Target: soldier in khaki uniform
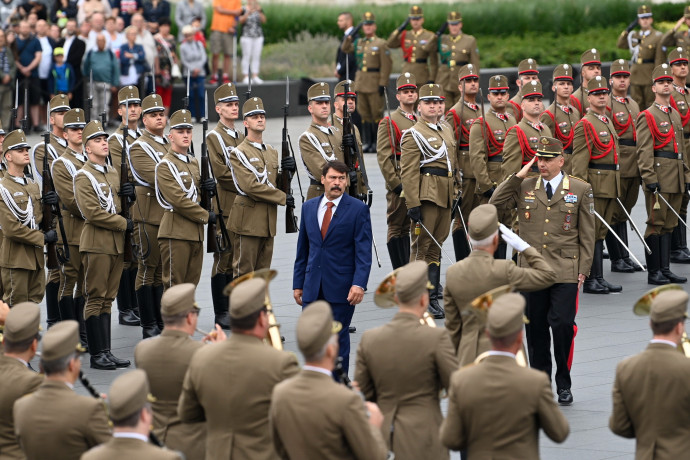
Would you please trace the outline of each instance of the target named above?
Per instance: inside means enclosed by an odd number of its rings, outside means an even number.
[[[76,203],[85,221],[79,244],[79,249],[85,273],[85,288],[86,302],[84,312],[91,368],[109,370],[129,366],[131,361],[117,358],[111,353],[111,307],[116,295],[122,270],[125,237],[124,232],[133,227],[132,221],[119,215],[120,209],[120,199],[135,199],[134,188],[131,183],[120,184],[120,179],[113,167],[107,165],[108,151],[107,134],[98,121],[91,121],[85,127],[82,135],[84,150],[89,159],[74,177],[74,189]]]
[[[144,98],[142,102],[142,118],[145,129],[140,137],[130,145],[128,150],[130,169],[136,185],[137,201],[132,208],[132,218],[136,226],[134,236],[136,243],[147,256],[139,260],[136,285],[137,302],[139,307],[143,338],[147,338],[159,334],[163,326],[160,314],[160,300],[163,292],[161,255],[157,238],[163,210],[156,197],[155,186],[155,169],[169,149],[169,143],[164,134],[167,119],[161,97],[155,93]]]
[[[207,144],[209,159],[214,176],[217,181],[217,192],[226,226],[229,227],[230,214],[237,192],[232,176],[232,172],[230,160],[232,149],[238,146],[244,139],[244,133],[234,125],[239,116],[239,99],[235,85],[231,83],[220,85],[214,92],[215,109],[219,117],[219,121],[215,128],[207,133]],[[211,276],[211,285],[215,322],[225,329],[229,329],[229,321],[227,307],[228,298],[223,293],[223,289],[232,279],[232,240],[226,251],[220,254],[214,253],[214,261]]]
[[[200,191],[204,188],[210,195],[215,189],[215,181],[211,177],[204,183],[200,183],[200,171],[198,161],[188,153],[192,140],[193,125],[191,112],[184,109],[176,112],[170,117],[170,130],[168,136],[170,146],[168,152],[156,166],[155,175],[155,186],[158,202],[165,211],[161,219],[157,237],[162,261],[162,275],[163,285],[167,289],[177,284],[186,283],[198,284],[200,279],[204,252],[204,224],[215,222],[215,213],[202,208],[200,204]]]
[[[453,242],[456,261],[461,260],[468,256],[471,251],[467,241],[467,234],[463,224],[469,217],[469,213],[480,203],[480,196],[475,194],[476,186],[476,180],[469,159],[469,142],[470,128],[476,119],[481,118],[481,109],[477,101],[477,95],[479,88],[479,68],[473,64],[468,64],[461,68],[458,74],[459,81],[458,88],[463,97],[446,113],[446,121],[453,130],[455,136],[457,148],[457,162],[462,181],[462,200],[459,208],[462,218],[456,214],[452,231]]]
[[[509,284],[519,291],[530,291],[548,288],[556,279],[556,272],[545,260],[538,250],[525,242],[506,227],[500,227],[505,240],[510,242],[512,247],[520,253],[525,262],[520,268],[511,260],[497,260],[492,257],[499,243],[499,226],[498,215],[495,205],[485,204],[477,207],[470,214],[468,223],[473,250],[466,260],[458,262],[447,269],[444,302],[446,313],[445,326],[450,336],[461,367],[470,364],[482,353],[489,350],[489,342],[484,332],[486,325],[482,317],[475,313],[470,304],[475,298],[492,289]]]
[[[66,319],[49,329],[44,336],[40,367],[45,371],[45,380],[35,392],[25,396],[16,401],[13,410],[17,440],[28,460],[41,459],[70,460],[78,458],[91,447],[108,441],[111,437],[104,400],[78,395],[73,389],[81,370],[80,354],[86,350],[80,345],[78,322]]]
[[[149,392],[149,383],[145,372],[141,370],[134,370],[118,377],[111,385],[108,397],[109,405],[109,415],[113,425],[113,437],[106,442],[91,449],[81,456],[81,460],[114,460],[125,458],[132,460],[183,460],[185,456],[170,450],[156,446],[149,442],[152,421],[155,420],[155,414],[151,407],[152,396]],[[185,457],[189,459],[195,457]]]
[[[191,339],[197,326],[199,310],[194,298],[195,285],[191,283],[182,283],[167,289],[163,295],[161,311],[165,327],[160,336],[142,341],[136,345],[134,353],[136,367],[145,371],[151,386],[151,392],[156,400],[152,403],[153,413],[153,432],[167,447],[184,453],[187,460],[201,460],[205,459],[206,435],[206,424],[202,422],[198,423],[182,423],[177,413],[177,406],[185,375],[194,354],[204,344]],[[203,340],[214,342],[225,340],[225,335],[217,324],[215,330]]]
[[[387,219],[387,246],[393,268],[398,268],[408,263],[410,259],[410,222],[404,197],[401,176],[401,139],[403,132],[415,125],[417,119],[414,109],[418,96],[415,76],[407,72],[400,75],[396,82],[396,98],[399,103],[398,108],[379,122],[377,141],[377,157],[380,169],[386,183]]]
[[[518,88],[518,93],[513,98],[508,101],[509,103],[506,107],[508,112],[512,114],[516,120],[516,122],[520,122],[523,116],[521,104],[522,100],[522,90],[525,85],[533,81],[539,82],[539,74],[537,61],[531,58],[529,58],[520,62],[518,66],[518,78],[516,81]]]
[[[562,143],[557,139],[543,137],[540,142],[536,157],[519,172],[509,177],[498,188],[490,201],[500,209],[517,210],[521,238],[528,244],[538,250],[557,274],[556,283],[547,288],[524,294],[527,301],[527,315],[530,321],[527,327],[527,341],[530,366],[546,372],[550,380],[552,368],[551,353],[551,332],[553,336],[554,355],[557,366],[555,377],[560,404],[572,404],[570,369],[572,362],[573,342],[576,331],[575,318],[577,310],[578,291],[590,270],[595,237],[594,202],[592,187],[587,183],[560,170],[564,164]],[[540,177],[526,178],[534,161],[539,165]],[[528,263],[524,253],[518,256],[518,265],[522,267]]]
[[[29,155],[29,147],[23,130],[16,130],[9,133],[3,143],[3,156],[8,170],[0,181],[0,226],[3,232],[3,240],[0,252],[0,268],[2,272],[4,302],[11,306],[26,301],[40,303],[43,297],[45,283],[44,260],[44,244],[58,241],[55,229],[43,234],[39,228],[43,216],[41,200],[53,205],[58,203],[55,191],[42,198],[38,185],[24,174],[25,168],[30,164]]]
[[[618,363],[612,394],[613,408],[609,421],[609,427],[613,433],[626,438],[636,438],[636,458],[683,458],[690,448],[690,433],[686,421],[690,415],[690,388],[686,383],[690,377],[690,362],[678,349],[681,345],[687,319],[688,294],[680,289],[659,293],[652,301],[650,315],[650,327],[654,337],[643,352]]]
[[[436,40],[435,33],[423,28],[424,18],[422,7],[415,5],[410,8],[408,19],[399,27],[391,33],[386,43],[389,49],[402,48],[403,62],[402,73],[408,72],[415,76],[420,84],[432,83],[437,73],[438,67],[438,55],[433,44]],[[408,24],[412,25],[410,30],[405,30]]]
[[[610,101],[607,107],[607,114],[611,119],[618,135],[621,192],[620,199],[629,214],[637,202],[641,180],[637,161],[635,123],[639,110],[639,106],[628,94],[628,89],[630,85],[630,73],[627,61],[620,59],[611,64],[610,81],[612,93]],[[626,272],[641,271],[642,268],[631,260],[628,251],[618,241],[612,233],[608,232],[606,238],[606,244],[611,262],[611,272]],[[616,233],[627,245],[628,241],[627,226],[627,217],[619,203],[614,214],[612,227]]]
[[[28,364],[35,356],[40,338],[39,328],[40,318],[40,307],[34,303],[26,302],[15,305],[8,314],[4,325],[3,336],[3,352],[0,356],[0,451],[4,460],[21,460],[25,458],[17,441],[15,434],[13,414],[13,408],[15,401],[27,394],[34,393],[43,382],[43,376],[34,371]]]
[[[376,135],[377,124],[383,117],[384,102],[383,97],[384,90],[388,83],[392,65],[389,48],[386,41],[376,36],[376,26],[374,13],[366,12],[362,19],[362,28],[365,38],[355,38],[360,28],[355,28],[344,41],[341,48],[344,53],[354,53],[357,61],[357,70],[354,89],[359,97],[358,111],[362,119],[363,152],[373,152],[377,144]]]
[[[233,251],[233,277],[235,278],[262,268],[270,268],[273,254],[273,240],[276,233],[277,205],[294,206],[294,197],[276,188],[277,174],[279,163],[282,169],[293,172],[297,169],[292,156],[280,160],[277,152],[272,146],[263,143],[263,133],[266,128],[265,110],[261,99],[254,97],[246,101],[243,106],[244,125],[248,131],[247,136],[241,144],[232,151],[231,162],[235,184],[238,194],[234,202],[229,223],[229,229],[232,233]]]
[[[679,30],[682,25],[690,27],[690,4],[684,8],[684,14],[676,23],[673,28],[664,34],[661,40],[661,44],[665,51],[670,52],[673,48],[680,47],[684,48],[686,53],[690,52],[690,28],[686,28],[683,32]]]
[[[599,51],[594,48],[586,51],[581,55],[580,62],[581,66],[580,71],[580,86],[570,97],[571,103],[578,111],[581,118],[589,111],[589,102],[587,98],[589,81],[597,76],[601,76],[601,60]]]
[[[299,136],[299,151],[310,181],[307,196],[307,200],[323,194],[324,190],[321,180],[321,169],[326,162],[336,160],[344,161],[342,146],[343,140],[343,133],[336,127],[329,125],[328,118],[331,113],[331,103],[330,88],[327,83],[321,82],[311,86],[308,91],[308,109],[312,118],[311,125]],[[354,137],[348,137],[349,141],[353,141]]]
[[[665,61],[665,55],[662,45],[663,36],[661,32],[652,27],[653,20],[651,7],[642,4],[637,10],[637,20],[630,24],[619,36],[617,42],[617,47],[621,49],[629,49],[631,53],[631,81],[630,92],[632,97],[640,107],[649,107],[653,102],[655,98],[649,83],[654,68]],[[638,23],[641,30],[637,31],[632,30]]]
[[[678,223],[676,215],[668,209],[667,204],[654,195],[661,194],[677,213],[680,209],[683,195],[687,192],[690,181],[690,171],[684,161],[686,154],[682,123],[679,113],[671,105],[673,86],[673,77],[669,64],[663,64],[655,68],[653,75],[653,90],[656,96],[653,104],[641,112],[636,121],[637,141],[637,159],[644,186],[645,201],[648,217],[644,237],[653,254],[646,254],[649,284],[685,283],[687,279],[670,272],[670,252],[672,231]],[[655,202],[659,202],[659,208],[655,209]]]
[[[388,308],[398,305],[399,310],[388,324],[365,332],[358,347],[355,379],[366,399],[378,404],[384,417],[381,433],[389,448],[395,455],[395,459],[448,459],[448,451],[440,443],[438,431],[443,418],[440,408],[439,394],[441,389],[447,389],[451,375],[459,366],[447,331],[441,328],[430,327],[421,323],[429,302],[427,265],[422,261],[414,261],[395,271],[395,298],[375,302],[379,307]],[[424,444],[416,441],[425,438]],[[401,342],[399,338],[405,336],[405,340]]]
[[[408,214],[415,229],[412,243],[410,260],[423,260],[428,264],[429,278],[434,288],[430,293],[429,312],[437,319],[444,317],[443,310],[438,301],[442,296],[440,281],[441,248],[434,243],[428,232],[441,246],[448,236],[456,187],[455,174],[457,167],[455,138],[449,126],[437,122],[439,115],[443,115],[442,100],[443,92],[439,85],[425,84],[419,90],[419,108],[420,118],[416,124],[404,132],[401,139],[401,177]],[[427,230],[421,228],[422,223]]]
[[[582,120],[575,128],[572,164],[573,175],[590,183],[594,194],[594,206],[597,213],[610,225],[614,224],[614,216],[621,210],[615,198],[621,196],[619,162],[620,151],[617,132],[611,119],[607,116],[606,111],[610,93],[605,77],[597,76],[588,82],[588,94],[589,110]],[[622,291],[622,286],[611,284],[603,278],[603,243],[609,229],[597,218],[595,222],[595,237],[594,256],[590,275],[584,283],[584,293],[605,294]]]
[[[332,373],[338,354],[337,332],[343,327],[340,323],[333,320],[330,305],[324,301],[316,301],[305,308],[297,322],[296,333],[298,346],[305,360],[305,365],[298,375],[279,384],[274,387],[270,410],[270,421],[273,443],[279,458],[299,458],[381,460],[387,458],[387,450],[381,435],[383,416],[376,403],[363,401],[359,394],[333,380]]]
[[[138,262],[124,262],[123,269],[117,295],[117,302],[119,313],[119,324],[131,326],[140,326],[140,321],[135,290]],[[118,93],[118,114],[127,120],[127,137],[126,142],[128,149],[135,140],[141,136],[142,132],[139,128],[139,121],[141,117],[141,101],[137,86],[129,85],[120,89]],[[109,155],[111,164],[117,172],[119,177],[122,164],[123,134],[124,122],[122,122],[116,131],[111,134],[108,139]],[[134,181],[130,170],[128,175],[130,181]]]
[[[449,393],[448,414],[441,427],[441,440],[446,447],[455,450],[465,450],[469,457],[539,459],[539,432],[541,428],[553,442],[562,443],[569,433],[568,421],[553,401],[553,393],[549,382],[542,373],[518,366],[514,356],[522,347],[525,300],[518,294],[506,294],[495,301],[488,313],[487,331],[491,345],[489,356],[477,365],[465,367],[453,374]],[[494,408],[500,408],[500,416],[494,412]]]
[[[206,458],[249,458],[259,460],[279,459],[272,445],[269,423],[269,409],[275,384],[295,375],[300,370],[294,354],[274,349],[263,342],[269,327],[266,305],[267,282],[261,278],[253,278],[238,284],[230,293],[230,318],[232,333],[226,341],[199,349],[194,355],[185,377],[177,409],[180,419],[186,423],[206,422]]]
[[[570,97],[573,92],[573,74],[572,67],[568,64],[562,64],[555,67],[552,79],[553,81],[552,90],[555,96],[555,100],[543,113],[539,120],[549,128],[553,136],[561,141],[564,146],[564,159],[565,161],[563,169],[568,174],[572,173],[571,163],[573,150],[572,144],[574,133],[574,127],[581,117],[579,112],[572,104]]]

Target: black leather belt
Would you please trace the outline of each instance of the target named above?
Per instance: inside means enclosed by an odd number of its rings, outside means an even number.
[[[447,170],[447,169],[442,168],[430,167],[421,167],[420,170],[421,174],[433,175],[437,176],[446,177],[452,177],[452,172]]]
[[[451,68],[456,67],[460,67],[464,66],[468,64],[468,61],[455,61],[451,60],[450,62],[449,60],[449,65]]]
[[[469,146],[460,146],[459,149],[461,151],[469,151]]]
[[[406,62],[411,63],[427,63],[427,59],[425,58],[421,59],[410,59]]]
[[[688,133],[683,133],[683,137],[686,139],[690,139],[690,132],[686,132]]]
[[[658,157],[676,160],[680,160],[682,159],[681,154],[669,151],[655,150],[654,153],[654,157]]]
[[[310,184],[313,185],[320,186],[322,185],[321,182],[317,181],[313,179],[310,179]]]
[[[643,59],[641,62],[641,63],[646,64],[655,63],[655,59]],[[639,64],[639,61],[638,62]]]
[[[619,145],[632,146],[636,146],[636,141],[632,139],[619,139]]]
[[[615,171],[619,169],[619,165],[617,164],[599,164],[590,162],[589,164],[589,168],[591,169],[608,170],[613,170]]]
[[[362,67],[360,70],[364,72],[379,72],[380,70],[380,68],[370,68],[365,66],[366,67]]]
[[[502,155],[493,155],[495,156],[488,157],[488,162],[502,162],[503,158]]]
[[[567,147],[569,148],[565,148],[563,152],[565,154],[572,154],[573,152],[573,148],[571,147]]]

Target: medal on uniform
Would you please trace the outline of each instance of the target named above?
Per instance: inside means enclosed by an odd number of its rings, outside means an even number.
[[[577,195],[576,195],[572,193],[568,193],[568,194],[564,196],[564,201],[571,204],[574,203],[576,203],[578,199]]]
[[[525,220],[530,220],[531,215],[529,210],[524,213]]]
[[[563,225],[563,227],[562,227],[564,231],[569,231],[571,227],[572,214],[568,213],[569,214],[566,214]]]

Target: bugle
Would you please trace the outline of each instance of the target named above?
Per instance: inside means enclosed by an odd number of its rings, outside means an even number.
[[[653,300],[662,292],[670,290],[684,290],[679,284],[668,284],[649,290],[634,304],[633,309],[634,314],[638,316],[648,316],[650,313]],[[683,334],[681,340],[681,350],[686,357],[690,358],[690,339],[685,331]]]

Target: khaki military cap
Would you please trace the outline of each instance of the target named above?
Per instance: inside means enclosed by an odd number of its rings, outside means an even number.
[[[531,57],[520,62],[518,66],[518,75],[527,75],[538,74],[537,64],[536,60],[532,59]]]
[[[375,22],[375,15],[371,12],[365,12],[363,15],[362,20],[363,24],[374,24]]]
[[[609,90],[606,79],[601,76],[596,76],[588,82],[587,88],[589,94],[595,94],[599,92],[609,92]]]
[[[496,207],[492,204],[484,204],[478,206],[470,212],[468,221],[469,231],[469,237],[476,241],[480,241],[489,237],[499,229],[499,222]]]
[[[573,82],[573,77],[572,66],[568,64],[562,64],[557,66],[556,66],[553,72],[552,77],[554,81],[565,80]]]
[[[689,5],[685,7],[684,12],[684,18],[689,19],[690,17],[690,5]]]
[[[688,55],[683,47],[677,47],[673,49],[668,53],[668,62],[671,66],[676,63],[688,63]]]
[[[492,303],[487,316],[487,328],[492,338],[501,338],[506,337],[521,330],[525,322],[524,317],[525,300],[522,295],[515,293],[508,293],[499,297]]]
[[[232,290],[229,297],[230,307],[230,317],[237,319],[246,317],[260,310],[265,307],[265,300],[267,285],[266,281],[262,278],[256,278],[249,279],[238,284]]]
[[[343,80],[336,85],[334,89],[334,97],[347,97],[352,98],[356,97],[356,93],[353,90],[354,81],[350,80]],[[347,90],[347,95],[346,92],[346,82],[348,87]]]
[[[458,75],[459,81],[469,78],[479,78],[479,68],[478,68],[472,64],[467,64],[460,68]]]
[[[422,8],[416,5],[414,5],[410,8],[409,17],[411,19],[418,19],[423,18],[423,13]]]
[[[542,86],[540,82],[536,80],[532,80],[522,85],[520,93],[521,97],[524,99],[532,97],[543,97]]]
[[[112,384],[108,395],[109,409],[109,416],[114,421],[122,421],[142,410],[148,402],[153,402],[155,399],[151,396],[146,371],[139,369],[128,372],[116,378]]]
[[[243,117],[244,118],[254,115],[261,114],[265,114],[263,103],[261,98],[256,97],[252,97],[245,102],[242,107]]]
[[[40,308],[37,303],[29,302],[22,302],[13,306],[7,316],[5,322],[3,334],[5,340],[17,343],[36,337],[40,329]]]
[[[226,102],[239,101],[239,98],[237,94],[236,88],[234,84],[230,82],[231,83],[224,84],[218,87],[214,92],[214,98],[215,104],[222,102]]]
[[[416,83],[416,79],[414,75],[408,72],[404,72],[397,78],[396,83],[396,90],[399,91],[403,89],[412,88],[417,89]]]
[[[307,96],[308,96],[308,101],[316,100],[317,101],[330,101],[330,88],[328,84],[329,83],[321,82],[313,85],[309,88]]]
[[[447,18],[447,22],[450,24],[457,24],[461,22],[462,22],[462,17],[460,13],[456,11],[452,11],[448,13]]]
[[[665,63],[656,67],[653,72],[652,76],[653,82],[661,81],[666,80],[673,80],[673,78],[670,66]]]
[[[190,111],[185,109],[182,109],[177,111],[171,116],[170,121],[170,129],[178,129],[193,128],[192,115]]]
[[[646,5],[642,5],[638,8],[637,12],[638,18],[652,17],[652,11],[650,6]]]
[[[161,301],[161,314],[165,316],[174,316],[183,314],[193,310],[200,310],[195,300],[195,292],[196,286],[191,283],[183,283],[168,288],[163,294]]]
[[[616,75],[630,75],[629,64],[625,59],[617,59],[612,62],[610,70],[610,76],[612,77]]]
[[[9,150],[13,150],[25,148],[30,148],[30,146],[27,142],[25,134],[23,130],[18,129],[10,132],[5,138],[2,145],[3,149],[3,155]]]
[[[101,136],[109,136],[104,130],[102,126],[100,121],[92,120],[86,126],[82,134],[82,142],[84,146],[90,139]]]
[[[439,84],[425,84],[419,88],[419,100],[440,101],[444,99],[443,91]]]
[[[77,321],[73,320],[63,320],[51,327],[46,333],[43,339],[42,355],[41,358],[45,361],[52,361],[66,357],[73,353],[78,352],[84,353],[87,350],[81,346],[79,336],[79,325]]]
[[[138,87],[133,85],[125,86],[118,91],[118,102],[121,106],[129,103],[134,104],[141,104],[141,101],[139,93]]]
[[[549,137],[543,136],[539,139],[537,146],[537,150],[535,156],[543,158],[554,158],[558,156],[563,154],[563,145],[561,141],[557,139]]]
[[[423,261],[414,261],[396,270],[395,289],[395,293],[398,299],[402,303],[406,303],[417,300],[419,296],[429,289],[428,270],[428,264]]]
[[[489,91],[507,91],[509,88],[508,80],[506,76],[502,75],[496,75],[491,77],[489,83],[489,88],[488,86]]]
[[[66,112],[63,119],[64,127],[66,128],[83,129],[86,124],[85,111],[79,108],[75,108]]]
[[[145,97],[142,102],[142,113],[145,114],[150,112],[161,111],[165,110],[162,100],[161,96],[157,94],[152,94]]]
[[[312,356],[319,352],[328,341],[332,335],[337,333],[343,328],[340,322],[334,321],[330,305],[324,301],[317,301],[308,305],[303,311],[298,320],[296,327],[296,334],[299,349],[305,357]]]
[[[598,50],[594,48],[586,51],[581,55],[580,62],[582,66],[589,65],[601,65],[601,61],[600,54]]]
[[[65,112],[70,110],[69,100],[66,94],[58,94],[51,99],[49,103],[50,108],[50,112]]]
[[[661,292],[652,300],[650,312],[650,318],[652,322],[659,323],[667,321],[682,319],[687,317],[687,312],[688,294],[682,289],[676,290],[669,290]]]

